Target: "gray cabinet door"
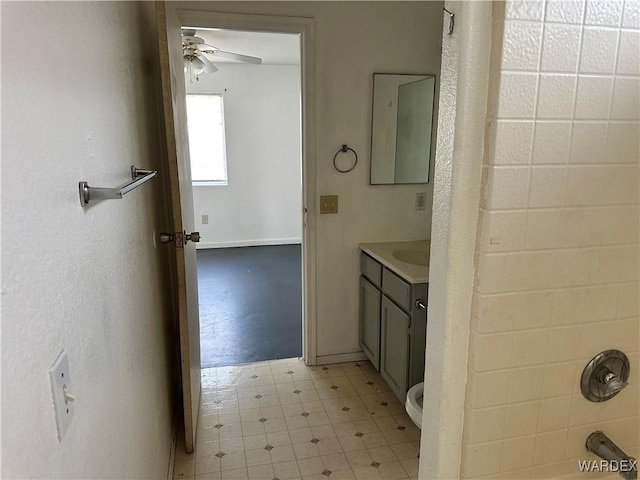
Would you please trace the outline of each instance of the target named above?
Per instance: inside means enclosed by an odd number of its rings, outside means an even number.
[[[379,370],[380,336],[380,312],[381,292],[361,275],[360,280],[360,343],[361,347],[375,368]]]
[[[407,388],[407,384],[409,349],[409,316],[384,295],[381,302],[381,336],[382,340],[380,358],[380,372],[400,401],[404,404]]]

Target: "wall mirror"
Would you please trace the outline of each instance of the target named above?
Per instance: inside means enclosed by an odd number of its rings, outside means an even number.
[[[374,74],[372,123],[371,166],[370,184],[398,184],[429,183],[429,168],[432,146],[432,132],[435,86],[435,75],[385,74]]]

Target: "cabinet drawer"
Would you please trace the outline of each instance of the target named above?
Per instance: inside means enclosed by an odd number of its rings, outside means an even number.
[[[382,288],[385,294],[396,302],[401,307],[411,313],[411,285],[397,276],[388,269],[384,268],[383,271]]]
[[[364,253],[361,253],[361,273],[373,284],[378,287],[382,286],[381,285],[382,265],[375,260]]]

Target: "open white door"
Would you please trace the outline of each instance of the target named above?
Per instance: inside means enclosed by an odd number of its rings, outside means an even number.
[[[159,51],[162,83],[168,166],[174,234],[175,261],[176,267],[176,288],[179,322],[182,396],[184,413],[185,445],[187,452],[192,452],[194,448],[199,407],[201,378],[196,248],[193,241],[187,241],[187,233],[192,232],[194,225],[194,213],[188,144],[186,109],[186,101],[181,44],[181,25],[174,11],[166,9],[164,2],[157,2],[156,7]]]

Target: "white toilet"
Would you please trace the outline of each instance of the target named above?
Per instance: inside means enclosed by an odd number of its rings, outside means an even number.
[[[417,427],[421,429],[421,424],[423,405],[423,398],[424,382],[420,382],[410,388],[406,395],[405,408],[409,416]]]

